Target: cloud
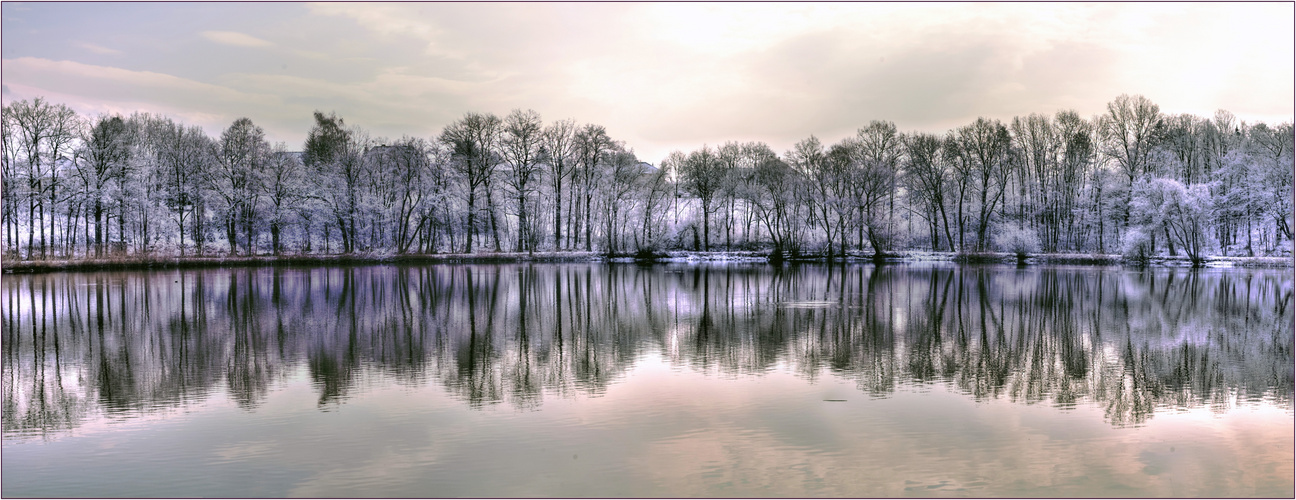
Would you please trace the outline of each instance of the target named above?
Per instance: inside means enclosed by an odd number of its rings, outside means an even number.
[[[243,33],[228,31],[202,31],[202,36],[214,42],[226,45],[245,47],[262,47],[273,46],[273,43]]]
[[[1143,94],[1169,112],[1209,113],[1223,107],[1248,120],[1290,120],[1293,83],[1290,4],[1203,5],[1199,4],[908,4],[904,3],[642,4],[535,4],[344,3],[313,4],[220,4],[196,15],[188,3],[167,7],[168,31],[142,23],[139,15],[91,25],[77,43],[41,46],[39,34],[5,28],[5,83],[19,88],[161,106],[223,116],[243,112],[274,134],[276,122],[293,143],[309,129],[310,110],[335,111],[377,135],[430,135],[468,111],[504,114],[515,108],[538,110],[546,120],[568,118],[599,124],[653,163],[673,148],[690,149],[731,140],[761,140],[780,152],[810,134],[834,142],[873,120],[891,120],[904,131],[942,132],[982,116],[1006,121],[1017,115],[1073,109],[1089,117],[1120,93]],[[103,64],[105,54],[132,74],[90,71],[105,89],[89,88],[87,69],[63,65],[64,81],[25,79],[37,63],[9,67],[23,56],[55,61]],[[93,15],[69,10],[59,18]],[[273,42],[250,34],[273,34]]]
[[[285,106],[282,98],[276,95],[242,91],[226,86],[206,83],[157,72],[131,70],[62,60],[58,61],[31,57],[3,59],[6,101],[44,97],[54,102],[64,103],[86,116],[101,114],[127,114],[137,111],[157,113],[205,128],[208,134],[217,134],[237,117],[248,116],[258,123],[268,122],[267,131],[276,131],[281,136],[295,128],[296,124],[288,125],[294,112],[299,113],[304,124],[309,118],[309,110],[294,109]]]
[[[467,110],[504,113],[513,108],[533,108],[551,119],[566,117],[602,124],[652,162],[674,147],[690,148],[732,140],[763,140],[779,151],[811,133],[832,141],[875,119],[893,120],[903,127],[935,128],[961,125],[983,115],[1057,111],[1030,107],[1071,100],[1034,100],[1052,87],[1037,69],[1050,65],[1022,62],[1029,56],[1052,47],[1044,35],[1058,30],[1070,14],[1042,9],[1029,13],[1006,7],[932,9],[924,5],[827,4],[686,4],[512,5],[507,9],[486,5],[382,4],[378,6],[333,3],[308,6],[317,15],[350,19],[384,44],[400,64],[432,77],[473,84],[470,91],[453,100],[451,91],[426,104],[455,116]]]
[[[77,43],[76,46],[97,54],[108,55],[118,55],[123,53],[119,50],[105,47],[91,43],[81,42],[83,43]]]
[[[63,60],[59,61],[30,57],[3,60],[6,80],[55,90],[83,90],[95,95],[114,98],[113,92],[122,92],[129,95],[184,98],[201,98],[205,100],[246,100],[251,98],[254,103],[258,98],[240,93],[228,88],[150,71],[136,71],[113,67],[93,65]]]

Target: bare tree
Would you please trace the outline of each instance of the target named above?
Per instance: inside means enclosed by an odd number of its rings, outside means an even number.
[[[464,178],[468,185],[467,202],[467,228],[469,232],[466,238],[465,251],[471,253],[473,241],[477,234],[477,201],[479,193],[483,191],[489,198],[491,183],[499,163],[497,150],[502,123],[498,117],[492,114],[469,113],[461,119],[447,126],[438,139],[452,151],[451,165]],[[496,251],[500,251],[497,231],[494,238]]]
[[[427,212],[427,202],[440,193],[440,187],[431,182],[435,174],[431,160],[432,146],[420,138],[405,137],[391,145],[382,145],[369,149],[365,155],[370,163],[372,194],[377,207],[371,218],[370,231],[379,233],[374,240],[375,244],[394,249],[399,254],[408,253],[424,232],[432,229],[428,227],[429,220],[420,215]]]
[[[309,134],[303,152],[303,162],[318,179],[317,197],[327,206],[342,238],[343,253],[353,253],[357,247],[358,235],[356,221],[360,210],[361,184],[367,178],[362,154],[369,142],[361,130],[346,128],[343,119],[333,114],[326,116],[317,110],[314,114],[316,124]],[[326,223],[324,239],[327,251],[329,225]]]
[[[593,223],[591,206],[596,186],[601,177],[601,171],[599,167],[605,156],[613,147],[613,142],[602,125],[587,124],[574,134],[574,143],[577,163],[574,176],[580,187],[580,195],[583,201],[583,215],[581,219],[583,225],[586,251],[592,251],[592,233]]]
[[[60,104],[53,107],[52,128],[49,135],[49,157],[52,161],[49,186],[47,193],[50,208],[49,231],[51,238],[51,246],[54,245],[55,228],[58,205],[75,199],[75,193],[64,193],[64,176],[69,175],[66,171],[74,162],[72,158],[77,147],[79,139],[86,124],[83,118],[65,105]],[[70,225],[63,235],[65,242],[72,231]]]
[[[1271,128],[1264,124],[1257,125],[1249,131],[1258,157],[1264,160],[1259,166],[1257,177],[1261,180],[1261,184],[1268,188],[1264,190],[1268,195],[1269,207],[1276,227],[1280,234],[1289,240],[1293,239],[1292,222],[1293,157],[1293,142],[1296,138],[1292,123],[1283,123]]]
[[[553,204],[554,210],[553,229],[555,250],[564,248],[562,234],[563,181],[571,176],[574,167],[575,145],[574,137],[577,127],[574,120],[568,119],[555,122],[543,130],[543,161],[548,167],[548,176],[552,186],[554,200]]]
[[[40,258],[47,258],[47,245],[46,222],[53,223],[50,211],[57,191],[59,178],[59,161],[69,149],[80,125],[78,116],[64,104],[55,105],[39,97],[31,101],[25,100],[10,104],[6,109],[14,126],[27,182],[25,196],[28,202],[28,236],[27,247],[29,260],[34,254],[36,232],[40,235]]]
[[[710,223],[715,207],[716,197],[721,193],[727,179],[727,171],[726,166],[712,149],[705,147],[690,153],[684,161],[681,169],[682,181],[691,193],[699,199],[703,229],[703,247],[704,251],[710,251]]]
[[[976,228],[977,241],[976,248],[979,252],[987,250],[988,232],[995,209],[1002,199],[1013,170],[1011,140],[1007,128],[997,121],[979,118],[971,125],[958,129],[958,140],[963,156],[969,163],[976,182],[976,188],[979,195],[978,216]]]
[[[1130,209],[1134,226],[1130,233],[1134,237],[1126,238],[1128,246],[1132,240],[1164,228],[1168,239],[1182,248],[1194,264],[1198,266],[1202,264],[1210,233],[1205,228],[1212,216],[1212,205],[1209,190],[1205,185],[1186,186],[1176,180],[1166,177],[1137,182]]]
[[[845,227],[854,207],[849,198],[849,182],[850,152],[848,146],[839,144],[827,151],[816,137],[812,136],[797,143],[787,155],[787,163],[806,178],[808,188],[804,191],[811,218],[825,233],[828,253],[832,254],[835,245],[839,244],[844,255]]]
[[[16,182],[19,172],[19,151],[18,126],[10,106],[5,105],[0,111],[0,224],[3,224],[5,234],[4,241],[6,251],[16,255],[18,248],[18,212],[21,193]]]
[[[1099,129],[1102,140],[1102,151],[1104,156],[1114,161],[1127,178],[1125,203],[1122,208],[1122,227],[1130,225],[1129,205],[1135,179],[1150,174],[1149,168],[1162,117],[1158,106],[1142,95],[1131,96],[1123,94],[1107,105],[1107,112],[1099,121]]]
[[[238,118],[220,135],[218,159],[211,174],[212,184],[223,203],[222,210],[224,214],[225,231],[231,254],[236,254],[240,229],[244,237],[244,251],[246,255],[254,255],[255,236],[259,223],[257,210],[258,200],[262,192],[260,173],[265,167],[269,159],[270,149],[263,130],[246,118]]]
[[[93,206],[91,213],[95,227],[94,238],[95,256],[103,256],[106,221],[106,203],[110,200],[108,191],[109,183],[118,176],[117,172],[125,169],[130,156],[130,134],[125,120],[119,116],[105,116],[99,118],[82,142],[82,147],[77,156],[77,174],[87,190],[86,196]]]
[[[738,193],[741,188],[743,176],[747,161],[747,151],[743,144],[736,141],[729,141],[716,149],[716,159],[724,175],[721,188],[718,193],[724,216],[723,223],[726,250],[732,248],[732,235],[736,218],[736,205],[739,198]]]
[[[1056,247],[1057,237],[1057,215],[1053,208],[1057,195],[1051,191],[1056,187],[1053,182],[1058,163],[1056,154],[1060,149],[1050,117],[1042,114],[1032,114],[1026,117],[1014,117],[1010,125],[1014,145],[1021,153],[1021,168],[1016,170],[1016,204],[1005,200],[1005,205],[1016,208],[1013,216],[1018,224],[1042,235],[1043,246],[1047,252]]]
[[[921,133],[906,136],[904,141],[906,152],[905,159],[905,185],[913,203],[922,207],[921,215],[928,221],[933,250],[939,250],[939,229],[943,226],[947,247],[950,251],[954,251],[954,240],[951,234],[946,198],[951,174],[947,165],[942,157],[943,141],[939,136]]]
[[[1059,226],[1057,233],[1067,235],[1068,249],[1079,250],[1081,242],[1077,234],[1077,208],[1083,196],[1082,189],[1087,180],[1092,183],[1096,152],[1093,123],[1082,118],[1074,111],[1060,111],[1056,116],[1054,121],[1055,135],[1061,149],[1056,175],[1056,187],[1050,190],[1055,199],[1050,209]]]
[[[608,153],[607,164],[608,164],[607,185],[603,191],[605,239],[606,243],[604,250],[609,253],[621,252],[625,232],[623,218],[632,213],[639,201],[632,195],[644,173],[639,161],[631,151],[627,151],[622,144],[615,144],[613,150]]]
[[[668,154],[661,164],[662,169],[667,172],[668,177],[672,180],[673,191],[671,212],[672,210],[672,226],[679,226],[679,201],[681,196],[679,189],[684,183],[683,171],[687,160],[687,155],[681,151],[675,150]]]
[[[454,226],[455,214],[459,212],[454,203],[451,174],[447,167],[450,163],[450,151],[443,144],[434,141],[427,144],[426,152],[428,163],[423,179],[424,202],[420,207],[418,215],[420,227],[427,228],[419,234],[420,253],[434,252],[441,247],[441,241],[446,241],[449,248],[454,248]]]
[[[643,198],[642,208],[641,231],[636,235],[635,250],[655,250],[660,246],[658,240],[664,231],[660,228],[664,225],[666,200],[673,192],[673,185],[665,168],[646,172],[640,178],[638,188]]]
[[[542,151],[545,140],[542,121],[538,113],[532,110],[514,110],[505,118],[503,126],[502,148],[509,171],[505,181],[515,202],[515,208],[518,221],[516,250],[534,252],[539,239],[537,233],[538,228],[532,218],[532,207],[540,173],[539,163],[542,157]]]
[[[271,236],[271,244],[273,255],[280,255],[283,251],[283,229],[289,226],[290,217],[300,211],[301,204],[308,196],[306,170],[298,155],[288,152],[284,143],[277,143],[269,153],[265,166],[259,173],[260,178],[258,184],[265,197],[266,206],[265,210]]]
[[[1161,118],[1159,107],[1142,95],[1131,96],[1123,94],[1107,105],[1107,112],[1102,118],[1099,125],[1104,142],[1103,153],[1116,161],[1131,183],[1137,176],[1148,173],[1149,163]]]
[[[767,156],[757,163],[744,197],[769,235],[774,248],[774,254],[781,257],[785,253],[799,253],[804,234],[803,214],[801,208],[801,202],[804,183],[801,175],[776,156]]]
[[[898,184],[900,161],[904,150],[902,137],[894,123],[874,120],[858,131],[855,142],[860,156],[853,180],[852,189],[857,208],[857,216],[863,218],[859,223],[859,243],[862,248],[866,231],[868,240],[876,255],[885,254],[896,241],[895,220],[895,203]],[[885,216],[878,205],[883,199],[887,200]]]
[[[963,251],[966,247],[965,243],[967,219],[966,212],[968,191],[974,179],[974,162],[971,156],[964,148],[960,138],[954,131],[947,133],[943,141],[941,156],[950,167],[952,186],[954,191],[957,195],[953,203],[955,210],[955,225],[957,229],[957,246],[953,245],[953,239],[950,244],[955,247],[957,251]]]
[[[200,255],[202,251],[205,187],[204,178],[208,177],[215,160],[218,145],[198,127],[171,123],[161,145],[163,182],[165,193],[165,203],[176,225],[181,256],[185,256],[185,236],[186,222],[193,226],[191,235]]]

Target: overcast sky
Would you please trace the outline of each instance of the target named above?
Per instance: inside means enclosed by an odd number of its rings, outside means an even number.
[[[332,111],[377,137],[432,136],[468,111],[504,114],[515,108],[537,110],[547,122],[567,118],[606,126],[609,133],[655,165],[674,148],[686,151],[731,140],[762,140],[780,152],[812,134],[832,143],[875,119],[894,121],[902,131],[943,132],[983,116],[1008,121],[1014,116],[1071,109],[1092,117],[1121,93],[1146,95],[1168,113],[1210,114],[1224,108],[1251,122],[1293,120],[1293,3],[923,3],[767,3],[431,4],[409,3],[5,3],[2,10],[3,102],[43,96],[89,115],[151,111],[205,127],[214,137],[237,117],[248,116],[274,140],[300,150],[315,110]]]

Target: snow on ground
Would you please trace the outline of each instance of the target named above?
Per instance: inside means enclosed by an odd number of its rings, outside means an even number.
[[[901,254],[906,261],[925,262],[953,262],[955,254],[951,252],[921,251],[906,251]]]
[[[1213,257],[1207,257],[1205,264],[1208,267],[1293,267],[1293,257],[1229,257],[1215,256]]]
[[[697,263],[701,262],[714,263],[763,263],[768,261],[767,252],[741,251],[722,251],[704,252],[682,251],[666,251],[667,257],[660,259],[661,262],[682,263]]]
[[[219,266],[294,264],[372,263],[376,264],[399,263],[417,264],[422,263],[589,262],[638,262],[636,258],[628,256],[610,258],[599,252],[575,251],[544,251],[546,252],[452,253],[421,255],[397,255],[370,253],[351,255],[328,255],[240,256],[176,257],[146,256],[103,259],[51,261],[5,261],[0,267],[4,272],[25,271],[49,271],[106,268],[147,268]],[[962,255],[952,252],[908,250],[887,258],[887,262],[921,266],[952,266],[962,262],[1014,264],[1016,257],[1008,253],[989,253]],[[768,251],[708,251],[666,251],[656,262],[683,264],[755,264],[768,262]],[[1032,254],[1024,261],[1029,265],[1085,265],[1108,266],[1135,265],[1114,254]],[[1295,268],[1293,257],[1237,257],[1211,256],[1205,258],[1204,266],[1210,268]],[[1189,267],[1192,263],[1184,256],[1157,255],[1149,259],[1147,265],[1155,267]],[[842,261],[864,263],[873,262],[872,254],[850,253]]]

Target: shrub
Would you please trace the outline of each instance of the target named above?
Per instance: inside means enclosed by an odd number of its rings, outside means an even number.
[[[1020,259],[1024,258],[1031,253],[1037,253],[1040,245],[1038,238],[1034,231],[1020,227],[1006,226],[999,231],[995,238],[997,247],[1002,251],[1015,254]]]
[[[1121,237],[1121,253],[1124,258],[1130,261],[1142,263],[1147,261],[1152,253],[1150,237],[1141,229],[1137,228],[1132,228]]]

